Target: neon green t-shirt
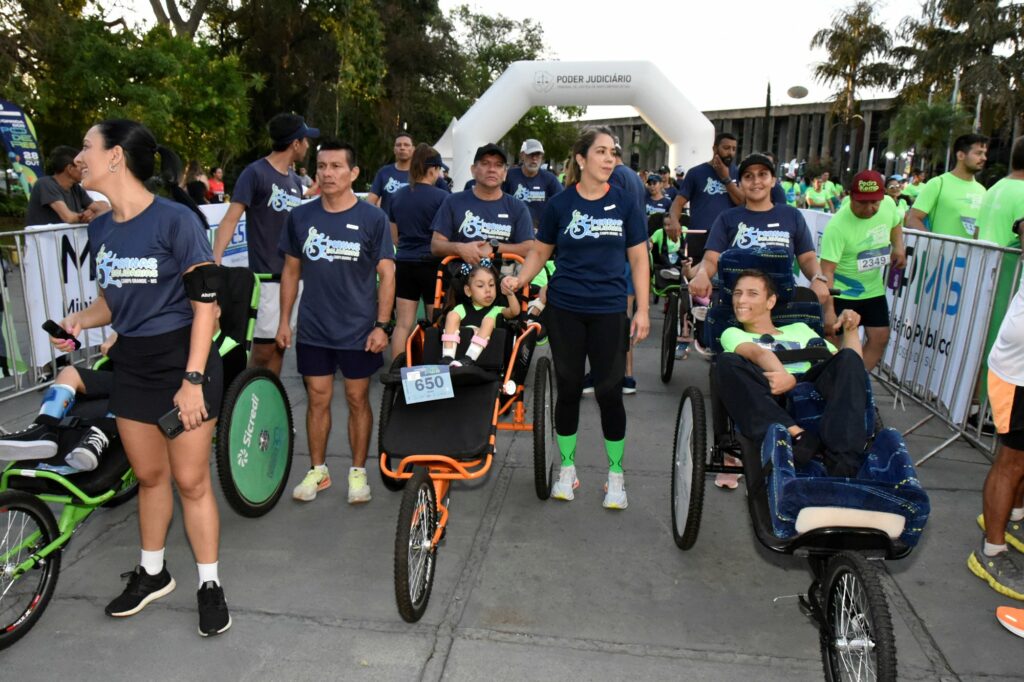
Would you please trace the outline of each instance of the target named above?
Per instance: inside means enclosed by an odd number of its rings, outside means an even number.
[[[787,204],[793,207],[797,207],[802,198],[801,189],[800,185],[797,181],[783,180],[781,185],[786,195],[787,200]]]
[[[1024,180],[1009,178],[1003,178],[990,188],[983,198],[977,221],[978,231],[978,239],[993,242],[1001,246],[1021,247],[1018,235],[1012,231],[1012,226],[1015,221],[1024,217]]]
[[[948,172],[929,181],[920,192],[913,207],[928,215],[928,227],[934,233],[971,239],[975,237],[977,220],[985,192],[985,187],[975,180],[965,181]]]
[[[733,352],[743,343],[753,343],[763,348],[774,350],[779,346],[787,350],[797,350],[806,348],[810,340],[820,338],[810,327],[803,323],[796,323],[778,328],[780,333],[776,335],[761,335],[749,332],[739,327],[733,327],[726,330],[721,337],[721,343],[725,352]],[[811,366],[811,362],[784,363],[785,370],[792,374],[801,374],[809,370]],[[826,340],[826,345],[832,353],[836,353],[836,348]],[[771,342],[764,340],[764,336],[771,336]]]
[[[537,275],[532,279],[531,284],[539,287],[543,287],[547,285],[550,277],[555,273],[555,262],[552,260],[548,260]]]
[[[681,244],[681,240],[673,240],[666,235],[663,228],[660,228],[652,234],[650,239],[653,250],[660,250],[662,245],[663,241],[667,240],[667,254],[676,253],[679,251]]]
[[[922,186],[921,184],[916,184],[908,183],[902,190],[902,195],[910,198],[916,200],[920,193]]]
[[[808,207],[814,210],[826,211],[830,205],[831,195],[823,184],[822,190],[815,190],[813,186],[808,186],[804,193],[804,197],[806,198]]]
[[[861,219],[856,216],[849,205],[843,206],[829,221],[821,237],[821,259],[836,263],[834,282],[840,293],[837,298],[849,300],[860,300],[879,297],[886,294],[881,270],[889,263],[891,229],[901,224],[902,217],[894,201],[886,195],[881,202],[878,212],[871,219]]]
[[[830,197],[838,197],[840,193],[838,185],[830,180],[823,183],[822,188]]]

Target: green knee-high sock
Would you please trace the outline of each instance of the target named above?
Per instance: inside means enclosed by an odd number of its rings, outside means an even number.
[[[624,453],[625,439],[617,441],[613,441],[605,440],[605,446],[607,455],[609,462],[609,471],[615,473],[623,473],[622,464]]]
[[[577,434],[565,435],[556,434],[556,438],[561,456],[563,467],[574,466],[574,461],[577,439]]]

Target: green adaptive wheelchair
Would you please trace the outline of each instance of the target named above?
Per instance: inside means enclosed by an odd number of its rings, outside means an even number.
[[[93,471],[63,475],[45,467],[64,465],[64,455],[91,421],[107,415],[107,400],[82,396],[58,426],[59,454],[47,460],[10,462],[0,474],[0,650],[13,644],[32,628],[52,598],[58,577],[63,547],[95,510],[122,504],[137,494],[137,483],[119,438],[113,438]],[[261,368],[247,368],[259,298],[259,280],[269,276],[255,275],[245,268],[226,268],[218,294],[221,311],[219,331],[215,341],[224,366],[225,390],[215,437],[214,454],[222,490],[230,506],[242,516],[258,517],[271,510],[282,495],[290,473],[294,436],[290,403],[281,382],[272,372]],[[98,363],[95,369],[110,369],[105,358]],[[49,505],[59,507],[57,518]]]
[[[665,311],[661,333],[660,374],[661,381],[666,384],[670,382],[673,372],[677,343],[681,337],[691,337],[694,324],[692,313],[693,308],[686,282],[685,276],[681,272],[678,279],[667,279],[660,274],[660,270],[668,265],[682,270],[685,262],[685,243],[679,245],[679,251],[671,251],[670,241],[663,227],[665,214],[655,214],[650,216],[648,225],[651,236],[651,291],[656,301],[663,298],[665,302]]]

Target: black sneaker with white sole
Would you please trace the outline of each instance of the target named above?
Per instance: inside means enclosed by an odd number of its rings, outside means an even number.
[[[67,464],[81,471],[92,471],[98,467],[100,457],[109,444],[108,438],[102,430],[92,425],[75,447],[65,458]]]
[[[206,581],[197,592],[199,619],[199,626],[198,631],[201,636],[206,637],[222,633],[229,629],[232,623],[228,610],[222,587],[214,581]]]
[[[149,575],[140,565],[132,571],[122,574],[121,578],[128,578],[128,583],[123,593],[109,603],[105,610],[108,616],[117,617],[124,617],[135,615],[151,602],[168,594],[174,590],[176,585],[166,568],[166,563],[160,573],[154,576]]]
[[[25,429],[17,432],[0,436],[0,460],[20,460],[49,459],[58,453],[58,437],[54,428],[49,423],[42,423],[36,422]]]

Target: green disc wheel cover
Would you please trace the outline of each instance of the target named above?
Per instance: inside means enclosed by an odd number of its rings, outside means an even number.
[[[231,476],[238,493],[250,503],[258,505],[271,498],[279,486],[286,470],[291,435],[288,428],[287,406],[281,393],[270,379],[258,377],[247,383],[239,393],[231,414],[230,445],[230,458]]]

